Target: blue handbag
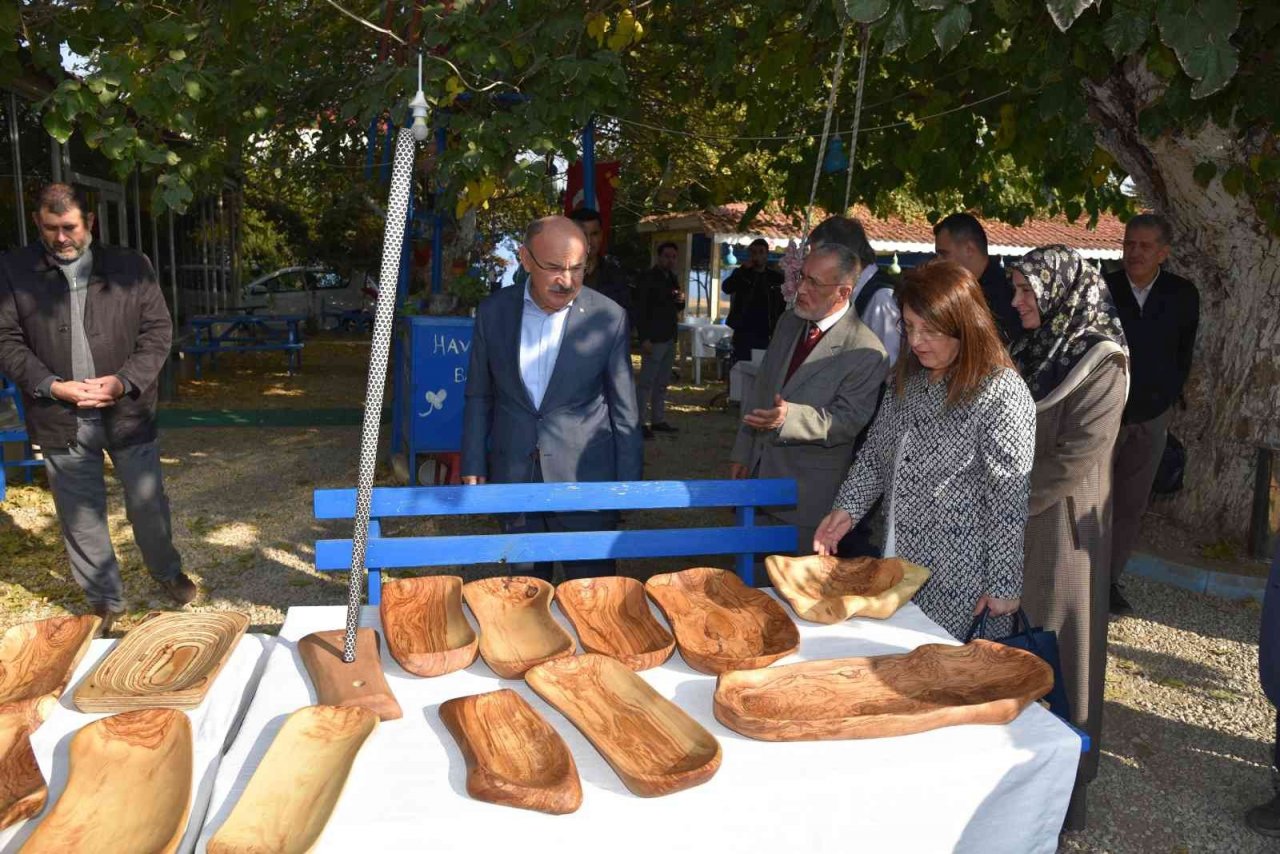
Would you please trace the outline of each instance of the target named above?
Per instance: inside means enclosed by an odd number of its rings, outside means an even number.
[[[1066,722],[1071,722],[1070,702],[1062,672],[1056,632],[1039,627],[1033,628],[1025,611],[1020,607],[1014,616],[1013,633],[1006,637],[992,640],[998,643],[1027,651],[1035,655],[1050,665],[1054,676],[1054,687],[1044,698],[1051,712]],[[984,609],[974,620],[965,639],[966,642],[985,635],[988,610]]]

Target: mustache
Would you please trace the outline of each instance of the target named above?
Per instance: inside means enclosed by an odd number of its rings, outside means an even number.
[[[552,285],[548,288],[550,292],[555,294],[566,295],[574,292],[574,288],[556,285]]]

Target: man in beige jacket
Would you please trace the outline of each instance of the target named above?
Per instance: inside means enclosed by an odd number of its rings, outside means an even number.
[[[814,249],[805,260],[795,306],[780,317],[750,395],[743,402],[743,417],[731,456],[730,477],[794,478],[799,488],[796,508],[777,508],[770,513],[778,522],[797,526],[799,553],[810,553],[815,529],[831,508],[834,497],[853,460],[856,437],[874,415],[889,362],[881,341],[859,319],[849,302],[860,272],[859,258],[843,245],[828,244]]]

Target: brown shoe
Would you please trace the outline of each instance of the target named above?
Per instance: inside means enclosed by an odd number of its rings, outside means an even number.
[[[199,596],[199,590],[193,581],[187,576],[181,572],[173,578],[159,582],[162,588],[174,602],[180,605],[186,605],[194,601]]]
[[[117,611],[111,610],[109,606],[102,604],[93,606],[93,614],[102,620],[96,637],[102,638],[107,637],[113,626],[116,619],[125,613],[123,609]]]

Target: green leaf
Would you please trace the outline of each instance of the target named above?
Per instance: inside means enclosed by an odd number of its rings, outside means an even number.
[[[908,5],[902,2],[895,10],[888,20],[883,34],[883,49],[886,55],[891,55],[907,44],[910,39],[910,32],[907,17]]]
[[[916,8],[925,11],[940,11],[946,9],[953,4],[954,0],[914,0]]]
[[[992,7],[996,15],[1005,23],[1013,23],[1022,18],[1026,10],[1028,4],[1023,0],[992,0]]]
[[[845,11],[853,21],[860,23],[872,23],[881,19],[888,11],[890,7],[890,0],[844,0]]]
[[[1197,83],[1190,92],[1193,98],[1204,98],[1224,88],[1235,75],[1239,63],[1238,52],[1229,39],[1240,23],[1240,11],[1235,0],[1159,0],[1156,11],[1156,18],[1163,42],[1173,50],[1184,72]]]
[[[1170,50],[1162,44],[1157,44],[1147,51],[1145,61],[1148,69],[1163,80],[1169,80],[1177,73],[1176,58]]]
[[[1150,3],[1131,0],[1118,0],[1113,9],[1112,15],[1103,23],[1103,40],[1116,59],[1121,59],[1136,52],[1145,42],[1149,34],[1151,15]]]
[[[169,57],[172,61],[179,62],[185,59],[187,55],[186,51],[182,49],[173,49],[168,52]]]
[[[1066,32],[1080,15],[1089,7],[1094,5],[1095,0],[1046,0],[1046,5],[1055,24],[1061,32]]]
[[[1216,173],[1216,166],[1211,162],[1206,161],[1196,165],[1193,171],[1193,177],[1196,182],[1201,188],[1206,188]]]
[[[1243,168],[1237,164],[1228,169],[1221,179],[1222,187],[1233,197],[1237,196],[1244,189],[1244,178],[1245,176]]]
[[[61,144],[65,144],[69,139],[72,133],[72,124],[56,110],[49,109],[44,111],[42,118],[42,123],[46,131]]]
[[[197,101],[201,100],[203,93],[202,87],[198,81],[193,79],[187,79],[184,84],[184,89],[186,93],[192,100]]]
[[[971,13],[967,6],[957,4],[952,6],[940,15],[935,21],[932,27],[935,41],[944,56],[956,46],[968,31],[971,21]]]

